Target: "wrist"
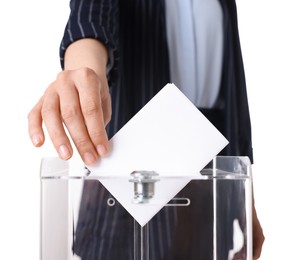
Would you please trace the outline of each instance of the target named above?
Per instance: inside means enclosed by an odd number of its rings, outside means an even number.
[[[67,49],[65,53],[65,70],[73,70],[83,68],[89,68],[95,71],[96,74],[101,78],[106,77],[106,69],[108,61],[108,52],[106,46],[97,40],[88,38],[89,39],[83,39],[73,42]]]

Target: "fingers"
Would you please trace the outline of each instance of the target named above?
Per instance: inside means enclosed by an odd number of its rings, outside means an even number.
[[[104,101],[102,97],[101,89],[106,86],[101,86],[101,82],[95,75],[92,71],[88,70],[83,72],[85,75],[79,83],[78,87],[79,95],[79,101],[81,108],[82,115],[87,129],[88,135],[97,152],[100,157],[106,154],[109,148],[108,139],[107,134],[105,130],[106,123],[104,119],[108,116],[109,112],[107,106]]]
[[[28,115],[28,129],[29,135],[34,146],[39,147],[44,143],[45,138],[44,133],[42,127],[42,120],[41,111],[42,103],[42,99],[40,99],[40,100],[36,105],[30,112]]]
[[[69,159],[72,155],[72,147],[63,127],[60,113],[59,96],[54,92],[49,91],[45,93],[43,105],[41,109],[41,114],[43,119],[49,135],[53,144],[57,151],[57,152],[61,159],[65,160]]]
[[[99,156],[105,154],[105,150],[104,147],[102,153],[98,155],[98,150],[101,151],[100,145],[108,140],[104,134],[104,126],[102,123],[102,112],[98,88],[90,85],[87,80],[82,78],[76,82],[77,86],[70,86],[65,88],[60,91],[60,107],[62,119],[81,157],[86,164],[93,164]],[[65,82],[65,85],[75,84],[73,82]],[[96,82],[89,82],[93,84]]]
[[[84,162],[89,165],[95,162],[99,157],[104,155],[108,152],[109,148],[108,138],[105,129],[106,124],[109,122],[111,115],[111,101],[106,79],[102,79],[105,83],[101,84],[101,81],[93,70],[89,69],[81,69],[72,71],[64,71],[58,74],[57,80],[49,86],[41,99],[29,114],[28,119],[29,134],[34,145],[41,146],[45,139],[42,126],[43,121],[45,125],[52,142],[60,157],[65,160],[71,157],[73,152],[70,140],[70,137]]]

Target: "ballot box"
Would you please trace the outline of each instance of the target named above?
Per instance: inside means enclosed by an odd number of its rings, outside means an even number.
[[[133,203],[138,209],[135,215],[131,214],[130,207],[125,207],[117,197],[113,195],[104,183],[101,176],[92,176],[89,169],[85,167],[72,167],[69,162],[54,158],[43,158],[41,162],[41,246],[40,250],[41,260],[134,260],[230,260],[239,259],[248,260],[252,259],[252,185],[250,160],[246,157],[226,156],[217,156],[194,178],[188,180],[185,173],[186,185],[156,211],[150,219],[142,224],[133,216],[145,215],[149,210],[149,203],[154,205],[158,202],[152,200],[161,192],[160,188],[170,190],[174,183],[183,177],[164,177],[149,169],[135,171],[124,177],[114,176],[110,181],[117,184],[120,190],[127,189],[132,191],[122,198]]]

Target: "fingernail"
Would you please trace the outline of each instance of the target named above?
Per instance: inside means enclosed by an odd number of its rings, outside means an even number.
[[[40,143],[41,145],[42,140],[41,136],[37,134],[36,134],[31,137],[31,138],[33,145],[38,146]]]
[[[95,162],[96,160],[95,156],[92,155],[94,154],[88,152],[84,153],[83,158],[83,159],[86,164],[91,164]]]
[[[100,156],[104,156],[107,152],[107,151],[104,145],[97,145],[97,151]]]
[[[59,154],[62,159],[66,160],[70,158],[70,152],[66,145],[61,145],[59,148]]]

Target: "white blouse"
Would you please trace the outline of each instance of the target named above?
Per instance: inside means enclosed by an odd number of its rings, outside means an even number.
[[[167,38],[169,53],[170,70],[171,80],[197,107],[204,108],[211,108],[216,101],[220,88],[223,54],[223,16],[222,9],[218,0],[165,0]]]

